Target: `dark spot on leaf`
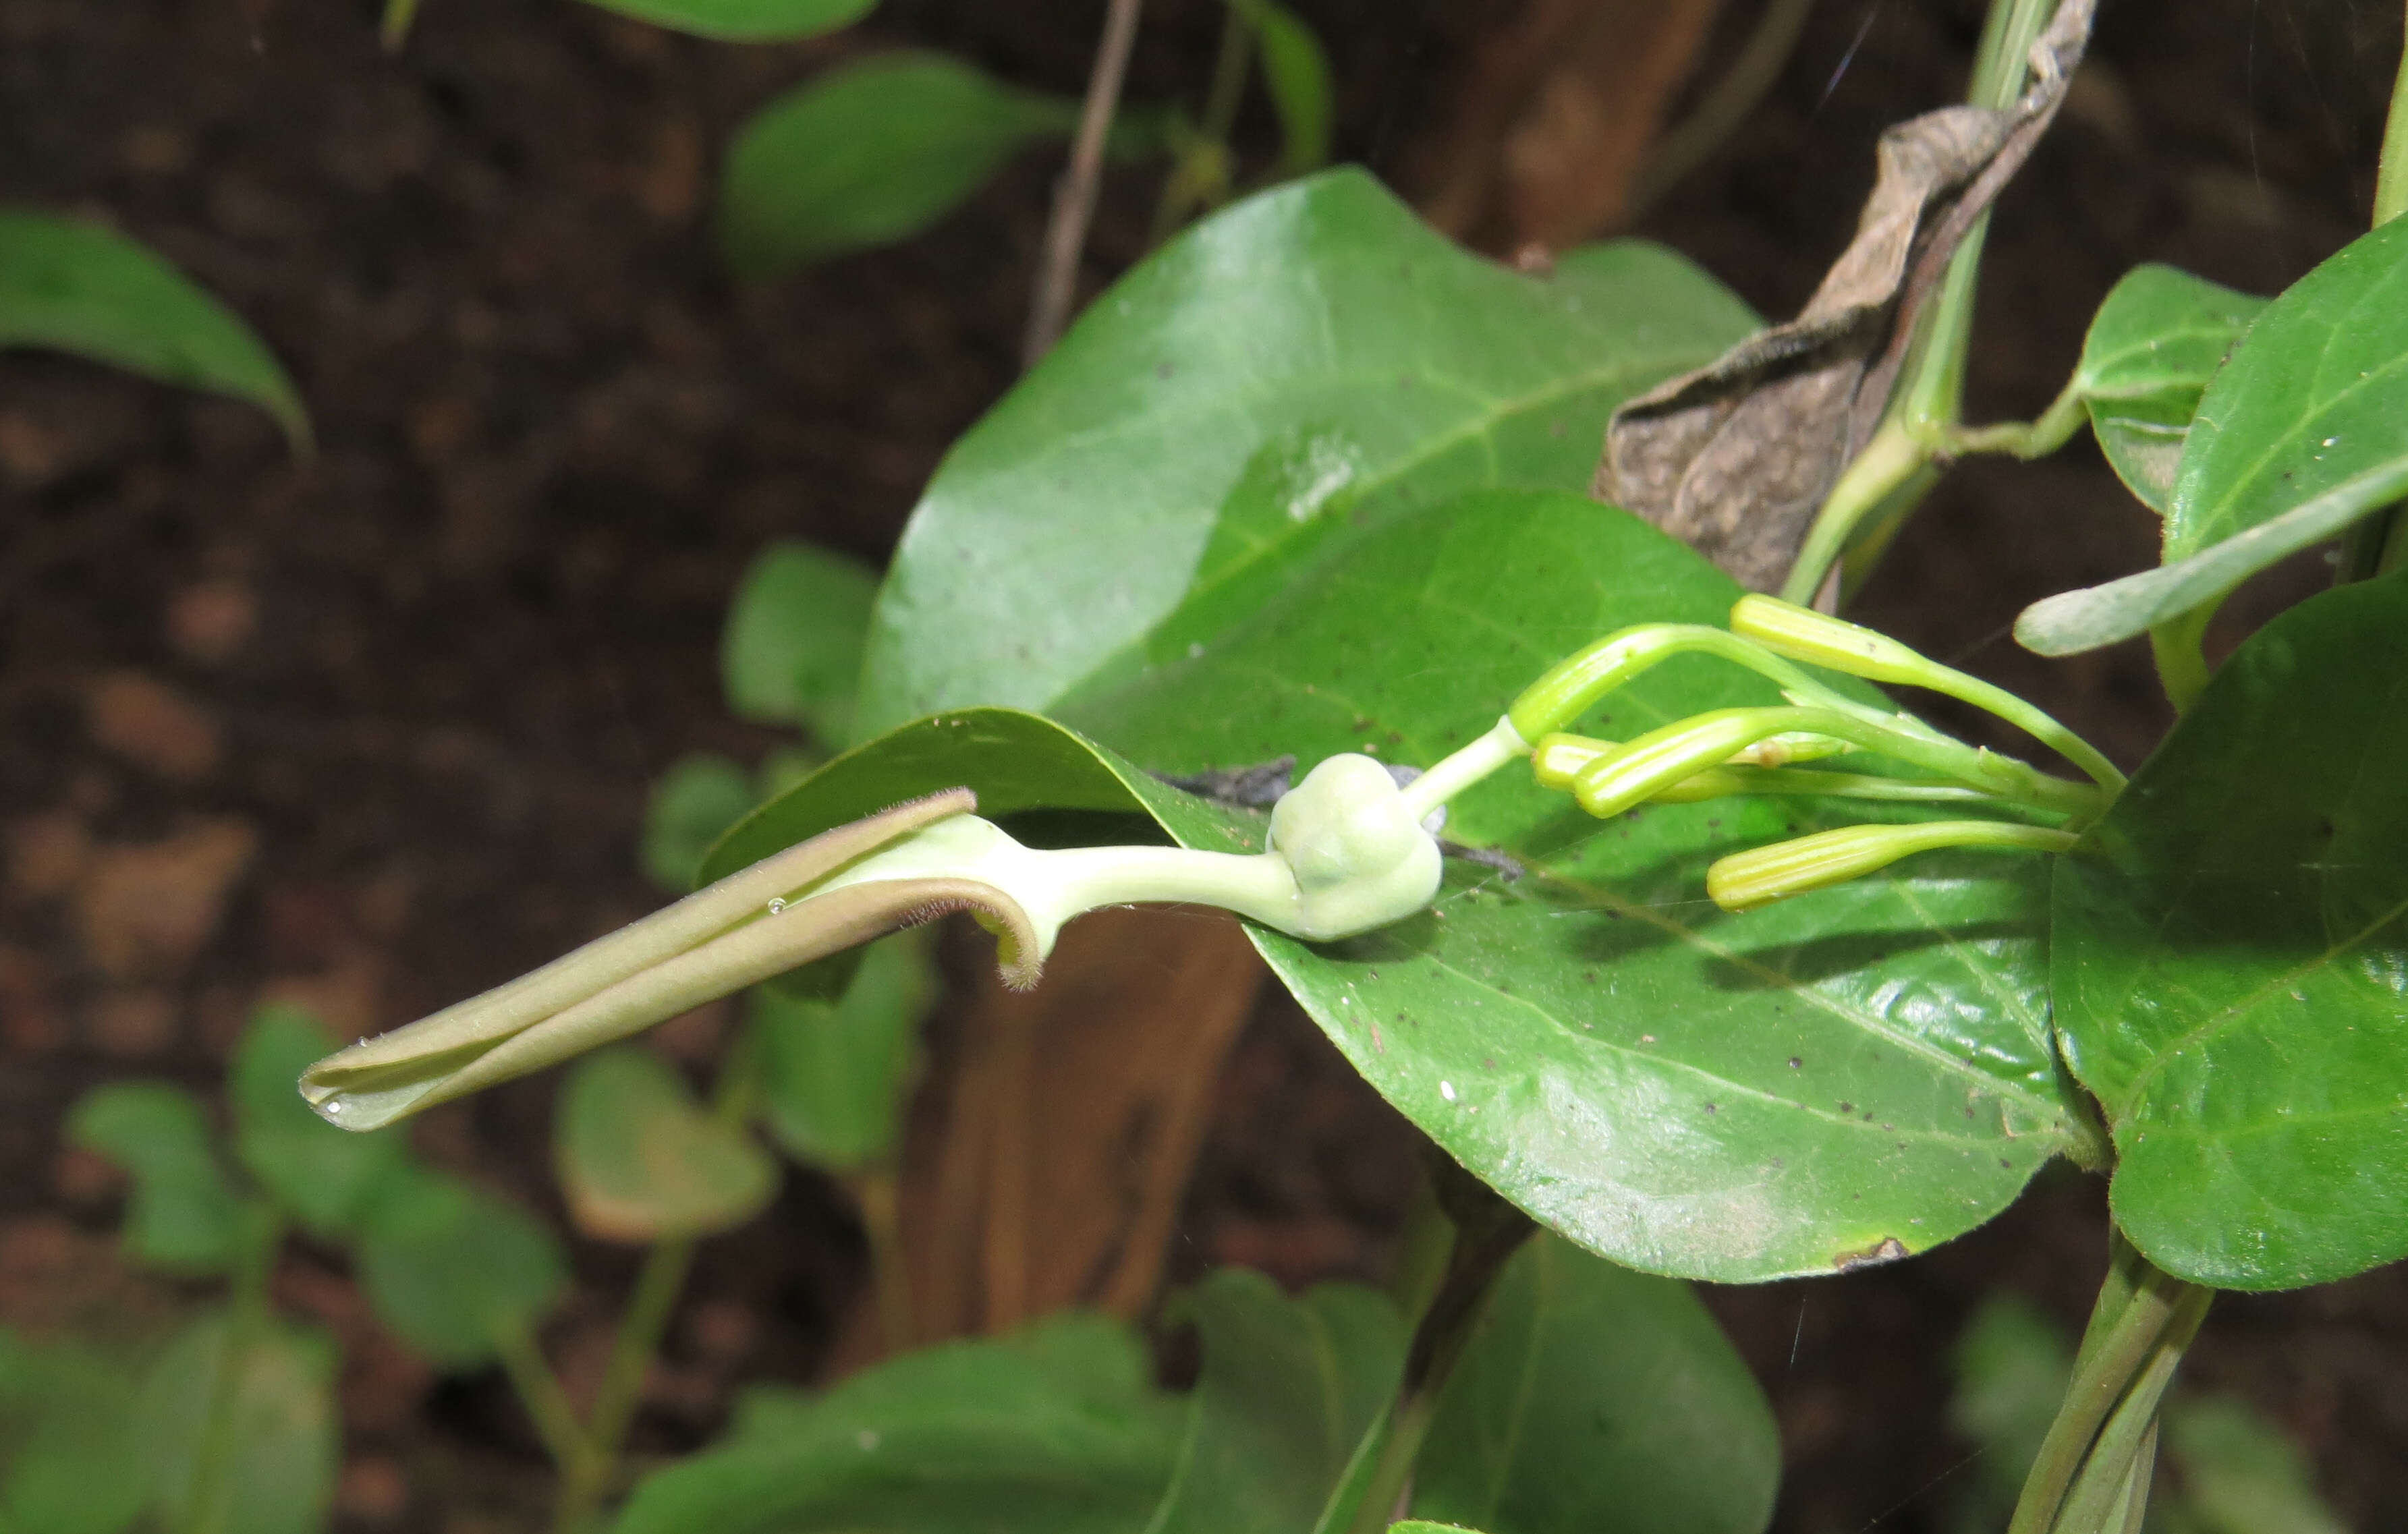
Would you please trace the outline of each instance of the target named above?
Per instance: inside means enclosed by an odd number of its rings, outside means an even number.
[[[1839,1110],[1842,1114],[1855,1112],[1855,1106],[1852,1102],[1842,1101],[1839,1105]]]
[[[1704,1111],[1710,1115],[1715,1114],[1719,1111],[1716,1104],[1709,1102],[1704,1105]]]
[[[1802,1058],[1798,1056],[1790,1056],[1787,1061],[1788,1067],[1793,1069],[1802,1068]]]
[[[1584,971],[1583,977],[1584,983],[1593,984],[1597,982],[1598,977],[1595,971]]]
[[[1174,376],[1175,367],[1172,363],[1167,361],[1158,364],[1155,369],[1156,377],[1162,380],[1168,380]]]
[[[1881,1241],[1861,1251],[1840,1253],[1832,1261],[1837,1271],[1845,1272],[1901,1260],[1910,1254],[1904,1244],[1896,1237],[1885,1237]]]
[[[1863,1113],[1862,1117],[1865,1122],[1872,1122],[1875,1116],[1874,1112],[1868,1111]]]
[[[2001,1157],[1999,1161],[2000,1167],[2003,1169],[2012,1169],[2013,1163],[2010,1158]]]

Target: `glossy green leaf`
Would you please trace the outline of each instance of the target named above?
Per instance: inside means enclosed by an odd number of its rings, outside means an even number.
[[[284,1211],[322,1238],[339,1239],[357,1232],[374,1201],[392,1186],[410,1159],[407,1135],[395,1127],[355,1134],[336,1128],[312,1112],[296,1089],[302,1070],[330,1052],[336,1043],[313,1017],[296,1008],[270,1005],[256,1011],[238,1044],[229,1071],[228,1095],[235,1113],[236,1152],[246,1168]]]
[[[251,1222],[220,1156],[204,1105],[185,1089],[164,1082],[134,1082],[102,1085],[80,1098],[70,1117],[66,1133],[73,1143],[122,1166],[133,1180],[122,1238],[127,1253],[141,1262],[184,1273],[212,1273],[229,1270],[238,1259]]]
[[[724,257],[740,276],[764,277],[847,251],[896,242],[928,228],[985,183],[1013,155],[1033,141],[1067,134],[1077,120],[1078,104],[1010,87],[949,55],[897,51],[840,65],[773,101],[748,122],[729,149],[719,198],[719,231]]]
[[[850,556],[802,542],[781,542],[754,558],[730,605],[721,646],[723,684],[731,712],[760,723],[801,724],[822,742],[842,742],[847,737],[861,669],[863,646],[879,580],[876,570]]]
[[[1948,1407],[1948,1426],[1979,1455],[1949,1489],[1947,1527],[1955,1534],[1995,1534],[2006,1527],[2028,1470],[2059,1408],[2072,1372],[2074,1349],[2064,1329],[2018,1295],[1998,1294],[1984,1301],[1953,1349],[1955,1386]]]
[[[2235,343],[2268,302],[2161,265],[2143,265],[2128,273],[2106,296],[2089,326],[2073,387],[2084,402],[2099,444],[2113,467],[2138,497],[2162,514],[2168,509],[2188,430],[2203,393]]]
[[[0,347],[36,347],[73,352],[172,384],[229,395],[257,405],[276,419],[296,449],[306,449],[309,434],[306,411],[289,378],[265,346],[237,316],[146,248],[104,227],[37,213],[0,210]]]
[[[1114,662],[1179,609],[1245,608],[1333,543],[1463,489],[1498,483],[1584,489],[1595,468],[1605,419],[1618,402],[1668,376],[1710,359],[1756,325],[1742,303],[1676,254],[1631,241],[1569,253],[1550,279],[1520,275],[1455,248],[1360,170],[1340,169],[1247,199],[1184,233],[1101,296],[1042,363],[953,450],[914,514],[881,596],[865,672],[861,732],[886,729],[920,714],[977,704],[1043,708]]]
[[[732,759],[716,753],[693,753],[677,760],[652,786],[647,805],[641,842],[641,861],[646,875],[663,888],[681,894],[694,888],[693,873],[711,845],[758,803],[754,778]]]
[[[2347,1534],[2347,1527],[2317,1494],[2307,1457],[2280,1429],[2239,1398],[2218,1397],[2176,1402],[2164,1412],[2164,1443],[2177,1478],[2179,1506],[2199,1534]]]
[[[1175,1303],[1173,1316],[1195,1323],[1202,1341],[1202,1372],[1190,1399],[1187,1431],[1170,1485],[1144,1534],[1226,1534],[1229,1530],[1310,1529],[1368,1427],[1398,1389],[1407,1339],[1402,1320],[1386,1296],[1359,1286],[1327,1283],[1292,1300],[1263,1274],[1224,1268],[1211,1272]]]
[[[756,1393],[744,1403],[729,1441],[644,1479],[613,1527],[616,1534],[1125,1534],[1142,1527],[1170,1474],[1180,1423],[1175,1401],[1151,1387],[1151,1361],[1140,1340],[1116,1322],[1074,1314],[1050,1319],[1008,1338],[947,1343],[895,1357],[816,1395]]]
[[[1763,1393],[1715,1322],[1685,1285],[1619,1268],[1542,1232],[1516,1254],[1501,1276],[1465,1353],[1447,1383],[1414,1471],[1413,1515],[1507,1534],[1760,1534],[1770,1519],[1781,1463],[1779,1433]]]
[[[1743,800],[1662,807],[1602,824],[1510,772],[1460,799],[1449,836],[1508,852],[1530,867],[1515,883],[1479,865],[1455,863],[1434,911],[1363,938],[1319,947],[1260,932],[1256,944],[1360,1072],[1462,1163],[1548,1224],[1627,1265],[1683,1275],[1746,1281],[1906,1255],[1980,1223],[2010,1200],[2042,1160],[2076,1143],[2077,1121],[2049,1046],[2042,943],[2045,867],[2004,854],[1940,854],[1740,917],[1719,913],[1702,895],[1705,864],[1737,847],[1867,817],[1864,807]],[[1738,589],[1684,548],[1634,519],[1566,495],[1493,492],[1433,509],[1365,539],[1229,633],[1167,628],[1155,667],[1065,704],[1068,717],[1123,749],[1117,754],[1031,716],[996,709],[946,713],[853,752],[742,824],[711,854],[709,878],[904,797],[967,783],[991,816],[1040,808],[1149,813],[1187,846],[1258,852],[1263,817],[1182,795],[1132,766],[1131,755],[1174,773],[1369,746],[1390,759],[1426,765],[1486,726],[1521,685],[1587,639],[1638,621],[1718,621]],[[1690,656],[1641,678],[1588,727],[1624,736],[1709,708],[1773,702],[1769,683]]]
[[[639,1046],[622,1046],[584,1056],[569,1073],[556,1110],[553,1150],[555,1170],[573,1219],[581,1231],[598,1239],[637,1243],[707,1236],[741,1225],[759,1213],[777,1193],[778,1165],[741,1126],[714,1116],[696,1102],[683,1079],[660,1056]]]
[[[859,21],[873,9],[878,0],[588,0],[601,8],[684,33],[724,41],[755,41],[799,38],[836,30]]]
[[[2329,591],[2276,618],[2239,650],[2079,849],[2058,861],[2054,916],[2056,1018],[2071,1065],[2106,1109],[2120,1155],[2112,1193],[2117,1222],[2153,1263],[2196,1283],[2257,1290],[2326,1282],[2408,1254],[2408,1111],[2398,1084],[2408,1076],[2408,575]]]
[[[2408,494],[2408,228],[2396,221],[2358,239],[2272,301],[2247,331],[2204,394],[2188,436],[2167,519],[2163,567],[2038,603],[2018,619],[2017,638],[2042,654],[2070,653],[2112,643],[2218,601],[2253,574],[2329,538]]]
[[[752,990],[747,1004],[759,1056],[762,1120],[777,1141],[797,1160],[830,1171],[848,1172],[892,1161],[898,1153],[910,1090],[918,1075],[920,1026],[939,987],[925,931],[897,933],[868,946],[849,985],[837,1000],[823,999],[773,981]]]
[[[34,1344],[0,1328],[0,1534],[120,1534],[135,1522],[150,1498],[151,1475],[131,1417],[136,1384],[116,1362],[78,1342],[63,1340]]]
[[[1312,27],[1292,10],[1273,0],[1230,0],[1254,30],[1267,89],[1281,123],[1283,137],[1281,174],[1291,177],[1308,174],[1328,163],[1334,92],[1326,55]]]
[[[378,1202],[355,1254],[360,1278],[380,1320],[407,1344],[444,1369],[472,1369],[494,1358],[505,1338],[529,1332],[560,1299],[568,1283],[565,1258],[551,1232],[521,1208],[446,1174],[413,1169]]]
[[[195,1321],[171,1342],[146,1377],[136,1411],[136,1433],[153,1467],[157,1509],[164,1527],[240,1530],[242,1534],[313,1534],[324,1525],[334,1489],[341,1434],[333,1392],[338,1360],[331,1339],[319,1331],[264,1317],[246,1326],[221,1312]]]

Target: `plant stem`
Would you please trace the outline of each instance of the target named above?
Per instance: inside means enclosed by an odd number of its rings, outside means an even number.
[[[2028,1474],[2007,1534],[2075,1534],[2082,1525],[2058,1521],[2078,1485],[2091,1498],[2085,1471],[2096,1459],[2110,1493],[2123,1487],[2143,1445],[2158,1399],[2214,1294],[2157,1270],[2118,1236],[2109,1279],[2101,1289],[2065,1398]]]
[[[528,1330],[513,1324],[496,1328],[494,1339],[498,1357],[540,1441],[565,1476],[586,1456],[585,1436],[566,1396]]]
[[[603,1378],[580,1438],[580,1454],[563,1465],[552,1523],[553,1534],[576,1534],[595,1512],[616,1476],[621,1448],[640,1398],[643,1381],[689,1269],[695,1243],[691,1239],[658,1241],[649,1249],[633,1294],[622,1316]]]
[[[2217,605],[2212,602],[2176,617],[2149,630],[2150,643],[2161,683],[2178,714],[2186,712],[2209,682],[2212,673],[2204,658],[2201,641]]]
[[[850,1182],[861,1218],[870,1258],[872,1284],[882,1340],[889,1355],[907,1352],[918,1339],[910,1277],[899,1214],[898,1179],[893,1167],[874,1167],[857,1173]]]
[[[1232,3],[1225,6],[1224,23],[1202,117],[1192,147],[1181,136],[1173,140],[1174,158],[1160,193],[1148,239],[1149,249],[1167,240],[1197,207],[1215,207],[1225,198],[1234,154],[1230,142],[1253,60],[1254,29],[1241,6]],[[1199,179],[1203,160],[1209,156],[1218,167],[1219,191]]]
[[[2392,95],[2379,168],[2372,223],[2378,227],[2408,211],[2408,39],[2404,39],[2401,65]]]
[[[228,1320],[210,1390],[200,1445],[176,1525],[181,1534],[238,1534],[225,1528],[231,1502],[226,1488],[236,1440],[236,1428],[243,1380],[251,1356],[268,1325],[270,1311],[268,1285],[286,1226],[280,1213],[262,1200],[246,1206],[245,1216],[251,1228],[238,1252],[229,1298]]]
[[[1536,1228],[1527,1216],[1480,1184],[1451,1164],[1436,1169],[1440,1199],[1456,1226],[1444,1277],[1416,1327],[1386,1432],[1345,1534],[1377,1534],[1387,1527],[1409,1489],[1413,1465],[1435,1415],[1446,1383],[1469,1341],[1491,1289],[1508,1260]]]
[[[2006,453],[2026,461],[2055,453],[2087,422],[2087,408],[2076,383],[2071,381],[2042,415],[2029,423],[2005,423],[1978,427],[1956,427],[1943,437],[1942,448],[1953,455],[1984,452]]]
[[[1043,243],[1031,314],[1024,346],[1024,365],[1032,366],[1053,347],[1067,324],[1075,294],[1079,263],[1097,196],[1106,138],[1116,109],[1136,35],[1141,0],[1111,0],[1090,79],[1068,169],[1059,184]]]

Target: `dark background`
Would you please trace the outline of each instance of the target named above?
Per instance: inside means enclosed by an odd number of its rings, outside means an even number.
[[[44,355],[0,357],[0,1322],[29,1326],[164,1312],[179,1298],[110,1256],[117,1189],[103,1168],[58,1147],[64,1108],[94,1081],[138,1071],[213,1089],[228,1042],[263,993],[307,999],[346,1035],[377,1032],[538,963],[655,903],[632,851],[648,781],[682,752],[769,744],[721,713],[713,652],[724,601],[748,558],[769,538],[804,536],[882,559],[945,446],[1010,383],[1054,156],[1034,153],[929,237],[753,289],[730,284],[705,237],[716,151],[755,105],[849,51],[903,42],[958,50],[1014,82],[1076,94],[1102,10],[1099,0],[890,0],[856,32],[809,45],[742,48],[679,39],[563,0],[431,0],[400,57],[378,50],[373,7],[347,0],[0,0],[0,201],[103,215],[165,253],[256,324],[295,375],[322,449],[297,464],[258,413]],[[2105,0],[2092,65],[1997,220],[1970,386],[1974,418],[2037,410],[2071,368],[2089,308],[2131,264],[2157,259],[2271,294],[2363,229],[2401,14],[2389,0]],[[1879,1274],[1712,1295],[1775,1399],[1788,1452],[1784,1532],[1928,1528],[1965,1457],[1942,1426],[1947,1345],[1980,1294],[2005,1283],[2075,1319],[2103,1263],[2100,1186],[2065,1172],[1975,1237]],[[1773,98],[1637,229],[1698,258],[1769,315],[1793,311],[1850,232],[1880,126],[1957,95],[1981,19],[1971,0],[1823,0]],[[1942,487],[1856,611],[2043,702],[2129,764],[2168,719],[2138,651],[2042,664],[2005,636],[2023,604],[2149,563],[2155,528],[2084,440],[2049,463],[1969,465]],[[1180,1233],[1178,1269],[1242,1257],[1292,1281],[1377,1274],[1400,1215],[1411,1137],[1287,1004],[1270,1001],[1233,1057]],[[344,1527],[485,1534],[532,1526],[547,1484],[538,1451],[497,1378],[437,1383],[375,1336],[337,1260],[303,1250],[279,1277],[280,1297],[346,1337]],[[2311,1294],[2220,1299],[2185,1377],[2244,1392],[2311,1450],[2329,1494],[2362,1530],[2408,1526],[2408,1282],[2386,1270]],[[713,1432],[738,1383],[813,1378],[861,1284],[860,1241],[833,1192],[797,1174],[770,1219],[709,1246],[638,1429],[639,1449],[684,1449]],[[1294,0],[1328,43],[1341,89],[1340,149],[1413,194],[1444,138],[1472,51],[1516,9],[1470,0]],[[429,1120],[428,1152],[547,1208],[545,1082]],[[1197,97],[1220,23],[1211,0],[1152,0],[1129,89],[1134,101]],[[631,1270],[624,1253],[580,1245],[579,1292],[552,1340],[571,1373],[596,1348]],[[1158,168],[1114,171],[1088,265],[1089,292],[1140,252]],[[2219,640],[2326,578],[2313,555],[2245,595]],[[1756,7],[1733,0],[1706,52],[1709,76]]]

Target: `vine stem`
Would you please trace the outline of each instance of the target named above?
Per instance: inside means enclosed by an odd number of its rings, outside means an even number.
[[[257,1202],[246,1210],[252,1228],[239,1254],[230,1297],[228,1320],[210,1388],[204,1432],[177,1526],[181,1534],[225,1534],[230,1504],[225,1489],[236,1442],[235,1426],[244,1379],[253,1352],[265,1335],[270,1319],[269,1283],[284,1233],[284,1223],[270,1206]]]
[[[622,1316],[599,1389],[579,1441],[579,1455],[563,1464],[552,1525],[555,1534],[577,1534],[600,1505],[616,1472],[620,1451],[640,1397],[642,1383],[691,1265],[695,1244],[691,1239],[660,1241],[649,1248],[633,1294]]]
[[[1078,266],[1097,197],[1106,139],[1117,108],[1138,27],[1142,0],[1111,0],[1094,64],[1068,165],[1058,187],[1042,248],[1032,309],[1024,347],[1024,364],[1032,366],[1055,344],[1067,323],[1075,294]]]

